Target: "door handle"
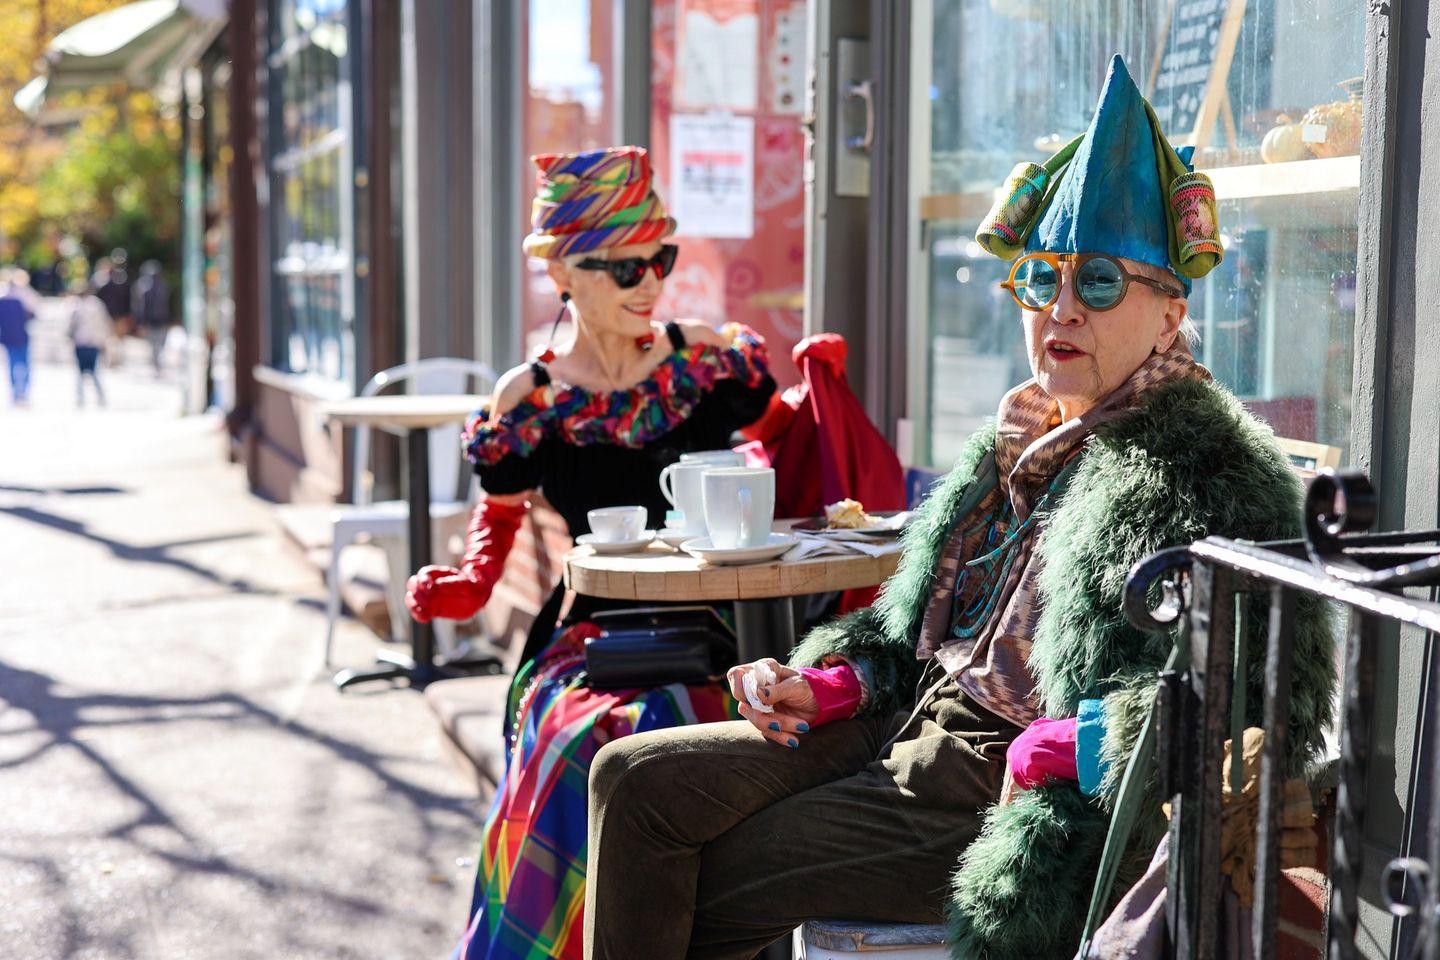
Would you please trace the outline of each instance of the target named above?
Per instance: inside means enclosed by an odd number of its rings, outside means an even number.
[[[875,117],[873,84],[871,80],[866,79],[852,82],[845,88],[845,99],[860,101],[864,107],[865,125],[863,134],[846,138],[846,146],[852,150],[868,152],[872,149],[874,137]]]

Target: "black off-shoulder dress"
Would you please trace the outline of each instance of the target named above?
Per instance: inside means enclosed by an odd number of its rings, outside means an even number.
[[[600,392],[554,382],[543,364],[531,365],[536,387],[512,409],[491,423],[488,410],[479,410],[466,426],[464,446],[486,493],[511,494],[538,488],[566,521],[572,538],[589,532],[587,513],[594,508],[622,505],[645,505],[651,529],[663,526],[668,505],[659,491],[659,473],[684,453],[730,447],[734,433],[760,418],[776,388],[768,369],[763,339],[741,324],[727,325],[728,347],[687,343],[680,327],[672,322],[665,328],[673,351],[646,379],[628,390]],[[559,587],[536,621],[525,650],[527,660],[550,640],[564,591]],[[566,621],[575,622],[616,603],[580,596],[572,606]]]

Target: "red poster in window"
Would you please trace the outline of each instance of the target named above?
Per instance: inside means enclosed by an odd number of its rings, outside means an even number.
[[[804,138],[800,123],[805,11],[803,0],[656,0],[653,7],[651,152],[658,190],[667,201],[672,193],[671,116],[695,111],[689,103],[682,105],[680,83],[689,70],[682,41],[682,13],[699,12],[721,24],[753,14],[758,18],[751,52],[741,60],[754,61],[757,92],[751,110],[727,109],[754,118],[752,228],[749,238],[727,239],[689,237],[681,219],[676,240],[683,249],[657,311],[660,316],[696,318],[715,325],[734,320],[750,325],[767,338],[774,373],[783,387],[800,379],[788,354],[803,335],[803,290],[805,239],[803,166]]]

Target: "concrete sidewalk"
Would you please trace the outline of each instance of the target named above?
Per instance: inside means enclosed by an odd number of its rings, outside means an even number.
[[[442,755],[436,724],[417,693],[380,684],[338,695],[322,669],[323,589],[316,574],[282,538],[267,504],[248,495],[240,470],[225,463],[220,425],[215,417],[181,418],[176,384],[153,376],[135,342],[120,369],[101,369],[110,406],[76,410],[73,363],[42,340],[29,409],[14,410],[0,385],[0,842],[0,874],[7,897],[0,919],[0,957],[17,960],[151,958],[443,958],[464,927],[483,812]],[[368,664],[376,642],[366,630],[347,622],[337,634],[337,663]]]

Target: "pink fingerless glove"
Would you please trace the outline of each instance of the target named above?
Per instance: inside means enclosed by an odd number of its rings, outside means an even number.
[[[862,695],[861,684],[854,671],[848,664],[841,664],[827,669],[807,667],[798,670],[806,678],[819,707],[819,712],[810,726],[813,728],[832,721],[852,717],[861,701]]]
[[[1006,752],[1012,778],[1017,788],[1028,789],[1045,784],[1048,780],[1077,780],[1077,718],[1065,719],[1038,718],[1012,742]]]

